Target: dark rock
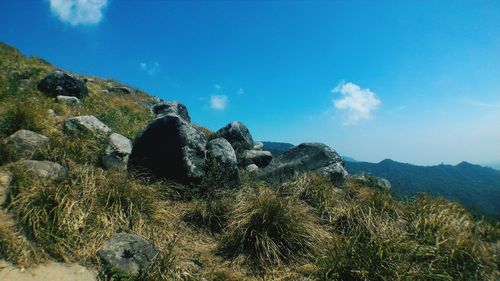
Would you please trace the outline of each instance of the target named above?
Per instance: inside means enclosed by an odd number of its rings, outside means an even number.
[[[132,145],[131,141],[127,138],[119,134],[114,133],[110,134],[109,143],[105,151],[105,155],[103,155],[102,160],[103,164],[106,169],[122,170],[126,170],[129,157],[132,149]]]
[[[47,137],[32,131],[21,129],[13,134],[6,138],[5,142],[6,150],[11,154],[12,158],[19,159],[28,159],[32,156],[35,151],[47,143],[49,140]]]
[[[158,117],[160,117],[163,115],[171,114],[172,113],[177,115],[184,119],[185,121],[190,122],[191,122],[191,120],[186,106],[177,102],[173,101],[175,102],[164,102],[157,104],[155,104],[152,108],[153,113]]]
[[[217,136],[225,138],[233,147],[237,153],[241,152],[244,150],[248,150],[253,149],[254,145],[253,139],[247,127],[243,123],[235,121],[229,124],[217,131],[216,134]]]
[[[66,96],[74,96],[81,99],[88,96],[88,90],[86,85],[84,81],[60,70],[55,70],[42,79],[38,85],[37,88],[47,96],[51,97],[55,97],[59,95]]]
[[[114,235],[110,240],[106,242],[103,246],[97,253],[100,258],[103,262],[108,272],[125,274],[129,277],[134,278],[139,276],[142,272],[146,271],[159,252],[152,244],[140,236],[127,233],[119,233]]]
[[[206,165],[206,139],[196,128],[182,118],[175,114],[167,114],[153,120],[136,140],[133,145],[132,152],[129,158],[129,170],[142,174],[144,173],[159,179],[169,179],[184,183],[200,182],[205,173]]]
[[[64,120],[64,128],[67,133],[74,134],[85,133],[89,133],[95,136],[102,137],[108,136],[112,130],[98,119],[94,116],[80,116],[76,117],[71,117]]]
[[[116,93],[127,95],[135,93],[133,92],[135,91],[131,89],[131,88],[123,86],[114,86],[109,89],[109,91]]]
[[[32,177],[37,179],[52,180],[63,180],[68,177],[68,173],[67,169],[60,165],[60,164],[48,161],[23,160],[19,162],[19,166],[26,171],[28,175]]]
[[[240,178],[235,151],[231,145],[228,141],[222,138],[218,138],[212,140],[208,142],[207,147],[207,157],[208,163],[213,163],[215,167],[209,167],[215,170],[211,171],[218,176],[217,180],[226,187],[234,187],[240,184]]]
[[[265,167],[272,161],[273,157],[271,153],[272,152],[267,151],[257,150],[245,150],[240,156],[239,160],[240,164],[240,166],[245,167],[251,164],[255,164],[256,165],[260,168],[264,168]]]
[[[369,173],[363,172],[352,175],[350,175],[350,178],[357,180],[369,186],[382,188],[383,189],[391,189],[391,185],[390,181],[384,178],[374,176]]]
[[[77,97],[71,96],[65,96],[59,95],[56,97],[56,101],[59,103],[68,105],[72,106],[76,106],[80,105],[80,101]]]
[[[261,178],[269,182],[281,182],[290,179],[296,175],[303,172],[314,171],[327,175],[333,182],[343,181],[348,174],[344,168],[343,162],[340,156],[333,150],[324,144],[318,143],[303,143],[289,150],[275,158],[267,167],[261,170]]]

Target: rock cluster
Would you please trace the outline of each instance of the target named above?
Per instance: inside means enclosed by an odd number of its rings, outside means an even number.
[[[47,75],[46,77],[39,82],[37,88],[47,96],[54,98],[58,96],[71,96],[76,97],[80,99],[88,96],[88,90],[85,81],[70,74],[60,70],[55,70]]]

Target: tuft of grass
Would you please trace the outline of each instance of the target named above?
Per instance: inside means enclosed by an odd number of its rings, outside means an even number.
[[[221,233],[227,224],[229,213],[231,209],[231,202],[224,198],[209,198],[204,200],[196,200],[191,207],[186,213],[183,217],[185,221],[191,224],[205,229],[213,233]]]
[[[13,102],[6,107],[9,109],[2,113],[0,120],[0,138],[4,138],[12,134],[20,129],[30,130],[36,132],[41,132],[48,127],[47,123],[49,122],[47,114],[48,106],[43,103],[39,103],[35,100],[30,100],[26,101],[19,101]]]
[[[262,268],[294,262],[304,258],[311,258],[317,253],[319,243],[325,236],[323,229],[317,224],[317,220],[311,213],[309,208],[294,197],[282,197],[270,188],[265,187],[254,190],[247,190],[242,193],[231,214],[227,231],[221,242],[220,252],[228,257],[234,258],[243,253],[256,267]]]

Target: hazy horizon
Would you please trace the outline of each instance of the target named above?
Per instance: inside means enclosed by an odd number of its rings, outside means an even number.
[[[118,80],[166,100],[176,100],[187,105],[194,122],[215,130],[234,120],[242,121],[249,127],[255,139],[293,143],[324,142],[341,154],[361,161],[378,162],[386,158],[419,165],[454,164],[464,161],[484,165],[500,164],[500,2],[443,1],[311,2],[208,2],[80,0],[20,1],[8,0],[0,2],[0,40],[17,48],[24,54],[38,56],[63,69]]]

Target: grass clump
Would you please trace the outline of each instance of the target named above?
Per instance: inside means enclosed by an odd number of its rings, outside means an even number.
[[[318,243],[326,236],[307,206],[293,197],[282,197],[270,188],[264,187],[256,190],[247,190],[242,193],[231,214],[226,235],[222,238],[220,250],[224,255],[234,258],[241,254],[245,255],[252,263],[259,267],[268,267],[296,261],[314,256],[318,249]]]
[[[192,206],[186,213],[183,217],[185,221],[195,226],[203,228],[213,233],[221,233],[224,228],[226,227],[230,210],[231,212],[231,202],[225,198],[210,198],[203,200],[197,200],[193,202]]]

